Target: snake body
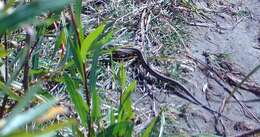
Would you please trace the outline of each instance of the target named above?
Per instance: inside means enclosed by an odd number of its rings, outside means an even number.
[[[183,98],[193,103],[194,104],[198,105],[207,110],[213,113],[217,114],[221,116],[223,116],[222,114],[214,110],[213,110],[207,106],[203,104],[191,94],[189,90],[183,85],[179,82],[158,72],[152,69],[145,59],[142,53],[139,49],[133,48],[119,48],[115,50],[115,53],[123,54],[128,55],[133,55],[137,57],[138,61],[140,61],[141,64],[145,70],[155,77],[164,82],[165,82],[170,85],[178,86],[181,90],[182,91],[186,94],[186,96],[182,93],[177,93],[177,95],[179,95]],[[189,98],[186,97],[188,96]],[[190,98],[192,99],[189,99]]]
[[[199,101],[190,93],[188,89],[179,82],[158,72],[152,69],[145,59],[142,53],[139,49],[133,48],[119,48],[121,49],[117,49],[117,51],[122,52],[128,54],[135,54],[138,59],[138,62],[139,60],[141,64],[145,69],[145,70],[151,74],[153,76],[157,78],[162,81],[172,85],[176,85],[177,86],[183,91],[198,104],[199,104]]]

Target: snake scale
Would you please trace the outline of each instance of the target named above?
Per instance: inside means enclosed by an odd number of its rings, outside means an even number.
[[[179,87],[184,93],[180,93],[176,94],[187,100],[191,102],[196,105],[198,105],[207,110],[213,113],[217,114],[221,116],[222,116],[224,115],[214,110],[203,104],[191,94],[189,90],[183,85],[179,82],[173,79],[158,72],[152,69],[145,59],[142,53],[139,49],[134,48],[130,48],[126,47],[128,48],[119,48],[113,51],[113,54],[116,54],[120,56],[135,56],[138,60],[144,69],[153,76],[166,83],[172,85]],[[226,119],[227,117],[224,116]],[[185,93],[186,95],[186,96],[184,95]],[[192,98],[193,101],[191,101]],[[186,97],[188,96],[189,98]],[[191,99],[189,99],[190,97]]]

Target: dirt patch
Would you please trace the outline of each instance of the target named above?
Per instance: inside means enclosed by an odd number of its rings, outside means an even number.
[[[218,13],[209,17],[215,21],[212,26],[212,22],[207,22],[205,26],[196,25],[189,28],[191,30],[192,36],[190,43],[193,57],[194,57],[206,64],[208,63],[203,53],[206,52],[214,54],[223,55],[230,61],[237,71],[246,74],[253,70],[260,62],[259,37],[260,31],[260,0],[252,0],[250,1],[235,1],[231,4],[227,5],[221,5],[237,14],[235,16],[229,12]],[[233,136],[244,131],[256,128],[259,123],[256,119],[260,118],[260,109],[256,106],[260,103],[258,102],[243,103],[250,112],[250,113],[243,113],[244,109],[238,103],[234,102],[227,105],[227,107],[223,113],[231,119],[221,118],[217,119],[212,115],[207,115],[205,111],[198,108],[197,114],[201,115],[208,120],[203,121],[196,119],[197,115],[190,116],[196,121],[192,123],[198,126],[190,126],[191,132],[205,133],[206,132],[217,134],[223,136]],[[217,81],[213,79],[208,75],[204,73],[198,68],[197,68],[190,78],[194,86],[193,91],[196,97],[208,104],[214,108],[219,109],[222,101],[224,97],[229,95]],[[247,100],[258,99],[260,98],[247,91],[240,90],[242,92],[235,95],[241,100]],[[254,82],[260,83],[260,71],[258,71],[251,78]],[[230,89],[235,88],[225,83],[222,83]],[[251,112],[254,116],[250,114]]]
[[[247,15],[242,15],[232,19],[227,15],[221,17],[215,16],[214,18],[219,25],[227,28],[227,30],[216,31],[216,28],[191,27],[192,31],[192,38],[191,43],[192,47],[193,55],[199,58],[203,58],[201,53],[204,51],[209,51],[215,53],[223,53],[228,54],[231,59],[236,63],[242,67],[244,71],[248,72],[254,68],[260,61],[260,51],[255,48],[259,45],[260,24],[260,2],[257,0],[250,1],[245,1],[240,9],[240,13],[244,10],[244,12],[248,12]],[[260,78],[260,72],[254,75],[256,80],[260,81],[259,76]]]

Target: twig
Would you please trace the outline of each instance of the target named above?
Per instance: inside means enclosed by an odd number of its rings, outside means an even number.
[[[219,79],[223,80],[222,79],[222,78],[218,72],[211,67],[207,65],[206,65],[199,60],[189,56],[187,56],[196,62],[200,64],[204,67],[206,68],[215,74],[216,74],[217,77],[215,77],[211,76],[211,78],[217,82],[221,87],[230,94],[231,92],[231,90],[224,85]],[[243,110],[245,112],[246,112],[252,116],[256,121],[260,122],[260,121],[255,114],[250,111],[246,106],[246,105],[239,100],[235,95],[232,95],[232,96],[239,104]],[[222,104],[220,108],[220,112],[223,112],[223,104]],[[225,101],[222,102],[225,103],[227,102]]]
[[[257,72],[258,69],[260,69],[260,65],[256,66],[242,81],[237,85],[226,99],[225,101],[226,101],[230,100],[231,96],[233,96],[238,89],[239,87],[240,89],[241,85],[243,85],[243,83],[244,83],[248,80],[250,76],[254,74],[256,72]],[[224,110],[225,106],[225,104],[223,107]]]
[[[237,137],[247,137],[255,135],[258,136],[260,133],[260,128],[259,128],[252,130],[241,134],[236,136]]]
[[[26,56],[24,62],[24,68],[23,85],[24,91],[25,93],[28,89],[29,85],[29,72],[30,66],[29,68],[30,54],[30,50],[32,46],[35,39],[35,34],[33,28],[28,26],[28,27],[25,28],[26,34],[26,39],[25,41],[28,47],[25,54],[26,54]]]
[[[216,133],[217,131],[217,135],[226,136],[226,128],[222,120],[219,116],[214,115],[215,122],[214,126],[215,128]],[[220,131],[218,127],[219,123],[223,129],[223,131]]]
[[[144,9],[141,16],[141,22],[140,20],[141,24],[140,22],[141,27],[140,25],[141,37],[141,41],[142,41],[141,45],[144,46],[145,38],[145,34],[146,30],[145,29],[145,25],[147,25],[146,22],[146,18],[145,17],[148,10],[146,9]],[[144,48],[143,46],[142,48]]]
[[[260,47],[253,46],[255,47],[252,47],[258,50],[260,50]]]
[[[84,91],[87,99],[86,99],[88,106],[92,105],[90,103],[90,97],[87,84],[87,80],[86,80],[87,78],[86,65],[84,62],[83,67],[83,72],[84,70],[83,74],[84,72],[83,76],[84,75],[83,77]],[[81,44],[80,35],[77,29],[77,27],[73,12],[72,13],[72,8],[69,9],[71,10],[69,10],[71,18],[72,24],[76,33],[77,37],[77,41],[80,48],[81,48]]]

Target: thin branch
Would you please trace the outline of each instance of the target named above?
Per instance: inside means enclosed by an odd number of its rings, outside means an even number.
[[[256,136],[260,134],[260,128],[259,128],[252,130],[241,134],[236,136],[237,137],[247,137],[256,135]]]
[[[226,97],[223,104],[224,104],[223,107],[223,111],[227,103],[225,102],[228,102],[232,96],[234,96],[235,93],[238,89],[239,88],[248,80],[250,76],[251,76],[260,69],[260,65],[257,66],[243,79],[232,91],[229,95],[230,96]]]
[[[24,70],[23,74],[24,72],[23,81],[23,86],[25,93],[28,89],[29,85],[29,73],[30,65],[29,67],[30,55],[30,50],[32,46],[35,39],[35,36],[34,31],[32,27],[27,27],[25,28],[26,32],[26,38],[25,43],[26,41],[26,46],[28,46],[28,47],[25,54],[26,54],[26,55],[24,63]]]
[[[91,104],[91,99],[88,89],[87,75],[88,73],[86,69],[87,67],[86,63],[83,62],[83,80],[84,92],[86,96],[86,99],[88,107],[90,108]],[[80,34],[78,30],[78,29],[75,19],[71,6],[69,10],[69,11],[71,18],[72,24],[76,33],[77,37],[77,41],[79,46],[80,49],[82,45],[81,46]],[[94,130],[93,128],[92,121],[90,117],[91,113],[91,110],[88,115],[89,118],[87,124],[88,122],[88,129],[89,129],[88,133],[88,137],[94,136],[93,135]]]

